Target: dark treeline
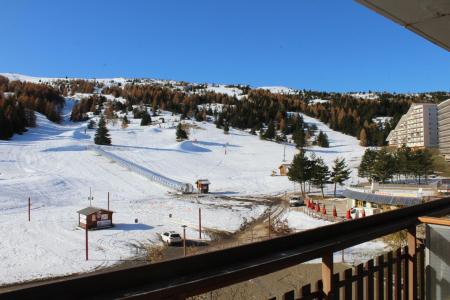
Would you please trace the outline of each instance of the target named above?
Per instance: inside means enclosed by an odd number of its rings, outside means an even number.
[[[4,139],[8,139],[15,133],[23,133],[26,127],[30,127],[35,126],[35,120],[34,111],[44,114],[49,120],[60,123],[61,119],[60,113],[64,105],[64,99],[60,94],[58,90],[45,84],[37,84],[28,82],[10,81],[5,77],[0,76],[0,93],[7,93],[7,95],[2,94],[0,105],[1,118],[0,122],[2,122],[0,138]]]
[[[237,128],[254,128],[258,130],[265,124],[275,122],[278,130],[290,134],[296,121],[287,112],[302,112],[327,124],[334,130],[360,138],[361,133],[364,129],[364,146],[376,145],[380,146],[385,144],[385,140],[392,127],[408,109],[413,100],[399,98],[393,99],[382,96],[379,100],[366,100],[356,99],[349,95],[341,94],[333,94],[333,99],[323,103],[309,104],[314,97],[323,96],[324,93],[306,92],[296,95],[285,95],[275,94],[262,90],[251,90],[246,99],[235,102],[233,106],[226,108],[219,116]],[[373,119],[378,116],[388,116],[393,117],[392,122],[385,124],[374,123]]]
[[[227,105],[237,102],[237,99],[226,95],[210,92],[199,94],[189,94],[182,91],[173,90],[166,87],[151,85],[139,85],[127,84],[122,89],[119,87],[107,87],[103,89],[103,94],[111,94],[117,97],[124,97],[127,101],[126,105],[131,112],[130,106],[143,104],[152,106],[154,112],[158,109],[171,111],[175,113],[180,113],[184,117],[195,117],[200,120],[204,119],[205,115],[198,107],[198,105],[209,103],[219,103]]]
[[[306,192],[306,185],[308,182],[308,188],[312,185],[320,189],[323,197],[324,197],[324,187],[328,184],[334,184],[334,194],[336,197],[336,189],[338,184],[341,185],[350,178],[351,171],[348,167],[344,158],[336,158],[333,163],[332,170],[330,170],[321,157],[316,157],[313,152],[309,157],[305,155],[305,151],[300,149],[300,152],[295,155],[291,166],[288,172],[288,178],[292,181],[299,183],[301,192],[304,196]]]
[[[447,94],[433,93],[431,97],[422,94],[416,95],[392,94],[388,93],[378,94],[379,99],[356,99],[350,94],[304,91],[292,95],[280,94],[274,94],[269,91],[260,89],[248,90],[246,96],[240,99],[223,94],[209,93],[189,94],[184,91],[174,90],[168,87],[147,84],[128,84],[123,87],[119,86],[105,87],[103,93],[125,98],[127,102],[125,106],[145,104],[153,107],[153,111],[160,109],[182,114],[183,117],[192,117],[200,121],[205,119],[207,115],[213,115],[220,119],[220,127],[231,126],[241,129],[249,129],[253,132],[259,131],[271,124],[285,135],[293,133],[298,124],[295,116],[289,112],[302,112],[327,124],[334,130],[357,137],[363,146],[381,146],[386,144],[385,140],[389,132],[397,123],[400,118],[409,108],[412,102],[426,102],[442,100]],[[204,111],[197,106],[205,103],[217,103],[226,105],[220,113],[210,110]],[[375,122],[374,118],[381,116],[392,117],[391,121],[383,124]],[[326,102],[314,103],[310,101],[317,98],[327,100]]]
[[[385,147],[379,150],[366,149],[365,153],[362,158],[361,163],[358,169],[358,175],[363,178],[366,178],[370,181],[384,182],[395,179],[398,181],[405,180],[412,178],[416,180],[420,184],[422,178],[426,179],[434,171],[432,154],[426,149],[414,149],[404,146],[390,153]]]
[[[21,134],[26,131],[26,127],[35,127],[35,116],[33,111],[24,107],[24,105],[20,102],[19,102],[15,96],[9,97],[5,99],[3,93],[0,92],[0,139],[8,139],[12,137],[14,133]]]

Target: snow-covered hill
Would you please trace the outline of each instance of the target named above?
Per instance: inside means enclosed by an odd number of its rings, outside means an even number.
[[[5,77],[12,81],[19,81],[37,83],[43,83],[51,85],[55,85],[58,81],[79,80],[95,81],[104,85],[105,86],[123,86],[130,83],[137,84],[150,84],[170,87],[177,90],[183,90],[189,93],[197,93],[212,92],[224,94],[231,96],[235,96],[239,98],[243,97],[243,90],[237,86],[231,86],[223,84],[205,83],[207,84],[192,83],[186,84],[188,83],[171,80],[165,80],[146,78],[125,78],[121,77],[113,78],[73,78],[59,77],[61,78],[37,77],[13,73],[0,73],[0,75]]]
[[[259,87],[256,89],[261,89],[270,91],[272,93],[281,94],[285,94],[289,95],[290,94],[295,94],[299,92],[291,88],[282,86],[265,86],[263,87]]]

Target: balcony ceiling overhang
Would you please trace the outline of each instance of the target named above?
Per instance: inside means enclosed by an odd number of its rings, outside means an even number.
[[[450,52],[450,0],[355,0],[358,2],[399,24],[445,49]]]

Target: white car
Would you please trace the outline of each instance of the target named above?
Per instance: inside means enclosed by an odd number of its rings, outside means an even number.
[[[304,204],[304,199],[300,196],[293,196],[289,199],[289,203],[291,207],[296,207],[305,205]]]
[[[180,235],[174,231],[168,231],[170,232],[165,232],[161,233],[161,237],[164,243],[165,243],[169,245],[180,243],[182,242],[182,239]]]

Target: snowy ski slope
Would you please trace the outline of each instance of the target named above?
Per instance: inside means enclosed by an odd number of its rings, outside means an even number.
[[[227,136],[212,123],[190,121],[190,140],[179,143],[175,141],[176,122],[178,117],[165,113],[166,123],[143,127],[130,115],[131,123],[127,129],[109,125],[113,145],[108,151],[126,160],[174,180],[193,184],[198,178],[208,178],[211,182],[211,195],[206,197],[178,197],[168,193],[168,189],[161,186],[111,160],[88,149],[93,143],[94,131],[85,130],[86,124],[65,121],[60,125],[49,122],[44,116],[37,114],[37,127],[22,135],[15,135],[11,141],[0,141],[0,285],[24,280],[82,272],[104,267],[132,258],[145,245],[160,243],[158,233],[167,230],[181,230],[181,224],[188,224],[187,237],[196,237],[197,209],[202,208],[203,227],[234,232],[245,221],[259,216],[268,208],[261,204],[214,197],[219,195],[232,196],[277,194],[295,188],[286,177],[270,176],[283,160],[284,145],[260,140],[257,136],[242,131],[231,129]],[[77,228],[78,215],[76,211],[88,205],[89,188],[93,189],[93,206],[106,207],[106,193],[111,192],[111,209],[116,212],[113,217],[115,228],[90,232],[90,259],[87,263],[84,258],[84,232]],[[338,156],[345,157],[352,167],[356,166],[364,150],[355,138],[332,131],[324,124],[305,116],[305,121],[314,123],[330,137],[330,148],[311,147],[309,151],[315,153],[329,163]],[[297,150],[289,144],[286,148],[286,160],[291,161]],[[27,197],[32,199],[31,223],[27,219]],[[68,99],[65,114],[67,119],[74,101]],[[356,180],[355,172],[352,180]]]

